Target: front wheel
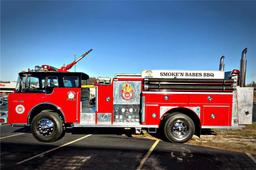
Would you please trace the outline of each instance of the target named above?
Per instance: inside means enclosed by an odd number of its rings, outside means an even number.
[[[186,142],[191,139],[195,131],[195,126],[193,120],[188,116],[184,114],[177,112],[175,113],[173,113],[166,118],[164,124],[164,134],[167,140],[171,142],[179,143],[183,143]]]
[[[34,137],[38,140],[42,142],[52,142],[56,141],[62,137],[63,137],[65,132],[64,131],[63,121],[62,120],[58,114],[54,112],[41,112],[33,118],[32,123],[32,133]]]

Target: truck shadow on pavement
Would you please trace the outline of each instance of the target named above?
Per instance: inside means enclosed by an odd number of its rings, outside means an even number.
[[[35,155],[56,147],[54,144],[33,143],[7,142],[1,143],[2,147],[1,156],[1,168],[6,169],[11,169],[15,168],[22,169],[58,169],[62,168],[67,169],[136,169],[151,145],[146,139],[134,140],[124,137],[118,139],[106,139],[105,136],[98,136],[93,141],[85,140],[74,145],[60,149],[50,153],[44,154],[34,159],[18,165],[15,163],[34,156]],[[142,169],[210,169],[251,169],[256,168],[255,164],[243,154],[232,152],[226,152],[214,149],[207,149],[195,146],[191,146],[183,144],[172,144],[165,142],[161,142],[146,161]]]
[[[67,133],[72,134],[109,134],[120,135],[124,134],[128,136],[132,136],[130,135],[134,132],[132,130],[128,130],[121,128],[68,128],[64,131]],[[31,133],[31,128],[29,127],[24,127],[14,130],[15,133]]]
[[[68,128],[64,131],[68,134],[100,134],[125,135],[128,137],[132,137],[132,136],[134,133],[135,135],[134,130],[130,129],[118,128]],[[217,135],[217,134],[214,130],[210,129],[204,129],[201,131],[201,135]],[[14,131],[16,133],[31,133],[31,131],[30,127],[22,127],[24,128],[20,128]],[[166,141],[163,134],[160,132],[156,132],[158,133],[147,133],[153,137]],[[145,135],[143,131],[141,134],[141,135]]]
[[[31,131],[30,127],[26,127],[28,126],[24,127],[14,130],[15,133],[31,133]]]

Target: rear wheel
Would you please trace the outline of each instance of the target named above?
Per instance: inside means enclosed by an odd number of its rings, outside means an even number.
[[[188,116],[184,114],[177,112],[175,112],[168,116],[165,120],[163,129],[164,133],[165,136],[168,141],[178,143],[182,143],[186,142],[191,139],[195,131],[195,126],[193,120]]]
[[[32,123],[32,133],[34,137],[38,140],[42,142],[52,142],[56,141],[62,137],[64,136],[64,129],[63,122],[59,115],[55,112],[41,112],[33,118]]]

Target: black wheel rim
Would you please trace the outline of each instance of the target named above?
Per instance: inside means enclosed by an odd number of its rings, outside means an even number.
[[[37,123],[37,130],[40,135],[45,136],[49,136],[53,134],[51,133],[53,133],[55,129],[54,123],[51,119],[45,118],[40,119]]]

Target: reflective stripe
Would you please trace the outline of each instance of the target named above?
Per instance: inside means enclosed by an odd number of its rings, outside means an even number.
[[[95,86],[93,85],[82,85],[81,88],[95,88]]]
[[[211,128],[212,129],[217,128],[215,129],[220,128],[218,129],[224,128],[222,129],[226,128],[224,129],[229,128],[231,128],[229,129],[234,128],[241,128],[245,126],[202,126],[202,128]]]

